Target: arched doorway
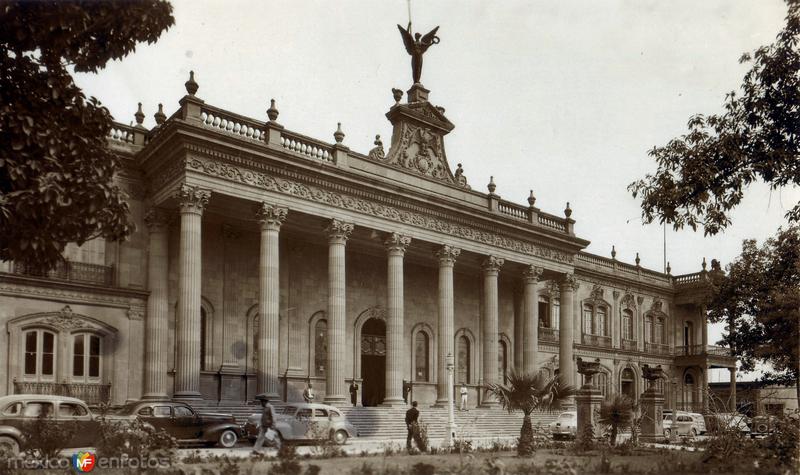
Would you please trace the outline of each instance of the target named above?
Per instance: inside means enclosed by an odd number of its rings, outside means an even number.
[[[695,380],[693,374],[687,372],[684,376],[684,384],[683,399],[684,405],[683,409],[689,411],[694,410],[695,394]]]
[[[627,396],[633,401],[637,401],[636,394],[635,375],[632,369],[626,368],[622,370],[620,378],[620,389],[622,394]]]
[[[362,388],[362,406],[375,406],[383,402],[385,395],[385,385],[386,379],[385,375],[386,357],[386,326],[384,321],[378,318],[369,318],[361,328],[361,374],[363,379]]]

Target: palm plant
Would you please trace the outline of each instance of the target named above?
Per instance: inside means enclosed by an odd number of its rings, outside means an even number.
[[[634,419],[634,403],[627,395],[616,394],[607,399],[601,404],[599,421],[600,423],[611,427],[610,440],[611,446],[615,445],[617,435],[619,430],[631,426]]]
[[[576,393],[575,388],[571,386],[559,384],[557,378],[549,379],[540,373],[527,373],[510,370],[506,384],[492,384],[488,386],[488,390],[498,401],[500,405],[510,413],[516,411],[522,411],[524,415],[517,452],[521,456],[528,456],[534,452],[534,444],[533,429],[530,416],[534,410],[540,410],[551,411],[559,409],[568,398]]]

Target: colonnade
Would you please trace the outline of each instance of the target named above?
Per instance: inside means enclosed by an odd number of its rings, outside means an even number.
[[[200,399],[200,321],[202,261],[201,232],[202,215],[211,195],[209,190],[182,184],[176,195],[180,212],[180,235],[177,320],[176,326],[175,399]],[[259,203],[254,216],[260,222],[259,283],[258,291],[259,333],[256,375],[258,395],[271,399],[279,399],[279,232],[288,214],[288,209],[266,203]],[[165,212],[153,208],[145,218],[151,234],[148,266],[148,284],[150,292],[146,325],[145,398],[167,398],[167,363],[168,273],[168,237]],[[346,375],[346,279],[345,254],[347,242],[354,228],[354,224],[333,218],[324,230],[328,240],[328,346],[325,403],[342,404],[348,400],[345,384]],[[386,395],[384,403],[388,405],[404,404],[402,392],[404,351],[404,255],[412,239],[408,236],[392,232],[385,241],[387,256],[387,312]],[[455,355],[453,269],[462,250],[444,243],[433,253],[438,262],[438,367],[437,404],[447,400],[447,355]],[[483,328],[483,384],[498,383],[498,278],[505,259],[487,254],[482,264],[484,289]],[[538,281],[544,271],[541,267],[527,265],[522,276],[524,286],[523,307],[524,371],[533,371],[537,368],[538,338]],[[578,284],[572,274],[565,274],[561,284],[560,350],[560,361],[572,362],[573,344],[573,296]],[[561,378],[574,385],[573,364],[562,365]],[[484,398],[485,405],[496,404],[489,398]]]

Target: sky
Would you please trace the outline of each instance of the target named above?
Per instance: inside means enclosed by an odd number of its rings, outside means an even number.
[[[773,41],[783,24],[786,8],[780,0],[693,0],[515,1],[411,1],[412,30],[424,33],[438,25],[440,41],[425,53],[421,82],[431,91],[429,101],[443,107],[456,128],[444,140],[451,169],[461,162],[472,189],[484,191],[491,175],[502,198],[524,204],[531,188],[541,210],[561,216],[569,201],[577,235],[591,241],[587,251],[608,257],[613,244],[620,260],[632,263],[638,251],[642,266],[663,271],[664,229],[657,224],[642,225],[639,204],[626,189],[628,184],[656,168],[647,151],[685,132],[689,116],[720,112],[726,91],[737,90],[748,67],[737,62],[742,54]],[[357,152],[368,152],[377,133],[388,146],[392,127],[384,115],[393,103],[391,88],[409,89],[411,82],[410,60],[395,24],[408,25],[408,0],[267,2],[194,0],[173,2],[175,23],[154,45],[140,45],[134,53],[95,74],[77,74],[76,83],[105,104],[119,122],[130,123],[141,101],[150,127],[159,102],[168,116],[177,108],[190,69],[200,87],[197,95],[207,103],[265,122],[270,99],[275,98],[285,128],[331,142],[338,121],[346,135],[344,143]],[[725,265],[738,255],[744,238],[766,239],[785,223],[784,213],[800,200],[800,188],[772,190],[760,182],[748,188],[743,203],[731,214],[734,225],[716,237],[704,237],[701,230],[666,231],[666,254],[674,275],[699,271],[702,259],[718,259]],[[722,330],[715,326],[709,339],[718,338]]]

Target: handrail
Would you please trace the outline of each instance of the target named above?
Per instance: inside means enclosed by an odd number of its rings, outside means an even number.
[[[529,208],[509,201],[503,200],[499,200],[497,209],[500,213],[506,215],[510,216],[513,218],[525,221],[529,221]]]
[[[208,105],[201,106],[201,122],[205,127],[239,137],[261,142],[265,141],[265,136],[264,123]]]
[[[293,132],[285,130],[281,132],[281,145],[287,150],[305,156],[305,157],[319,160],[330,163],[334,163],[333,148],[330,144]]]
[[[552,215],[545,213],[538,213],[538,223],[543,226],[555,229],[561,232],[566,232],[567,230],[566,221],[562,218]]]

